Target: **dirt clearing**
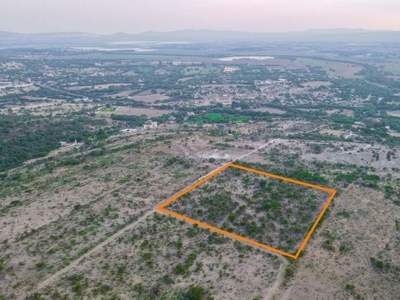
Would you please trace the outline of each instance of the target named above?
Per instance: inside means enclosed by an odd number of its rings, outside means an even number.
[[[147,108],[126,107],[118,107],[114,114],[127,115],[135,115],[139,116],[141,115],[145,115],[148,117],[156,117],[174,112],[176,111],[172,110],[166,110]]]

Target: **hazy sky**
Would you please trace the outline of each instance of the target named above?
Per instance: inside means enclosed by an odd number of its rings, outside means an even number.
[[[167,31],[187,29],[205,29],[255,31],[277,31],[300,30],[315,28],[356,28],[400,30],[400,0],[0,0],[0,30],[27,33],[64,31],[82,31],[96,33],[109,33],[120,32],[137,33],[145,31]]]

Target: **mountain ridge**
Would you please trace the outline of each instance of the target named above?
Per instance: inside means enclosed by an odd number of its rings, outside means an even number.
[[[136,34],[122,32],[118,32],[111,34],[97,34],[82,32],[61,32],[28,34],[5,31],[0,31],[0,45],[7,46],[12,45],[37,44],[42,45],[47,44],[80,45],[94,43],[103,43],[131,41],[148,41],[163,42],[167,41],[174,42],[246,42],[311,42],[315,43],[322,42],[345,42],[366,43],[377,42],[381,43],[388,42],[400,43],[400,31],[378,30],[368,30],[360,28],[331,28],[329,29],[311,29],[300,31],[272,32],[250,32],[226,30],[212,30],[206,29],[202,30],[192,29],[162,32],[156,31],[148,31]]]

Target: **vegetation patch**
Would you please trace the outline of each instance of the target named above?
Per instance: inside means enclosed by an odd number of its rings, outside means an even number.
[[[199,225],[234,238],[289,257],[296,259],[300,254],[315,228],[325,212],[336,192],[334,190],[306,183],[229,163],[194,184],[159,206],[158,210],[176,217]]]
[[[198,123],[196,124],[207,123],[222,123],[239,122],[243,122],[241,123],[248,122],[251,118],[248,116],[240,115],[236,115],[217,113],[208,113],[203,115],[194,117],[189,119],[189,122]]]

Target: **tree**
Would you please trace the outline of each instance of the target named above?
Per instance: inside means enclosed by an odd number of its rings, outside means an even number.
[[[203,287],[199,286],[191,286],[187,292],[180,295],[181,296],[177,298],[180,300],[205,300],[209,297],[207,297],[207,292]]]

